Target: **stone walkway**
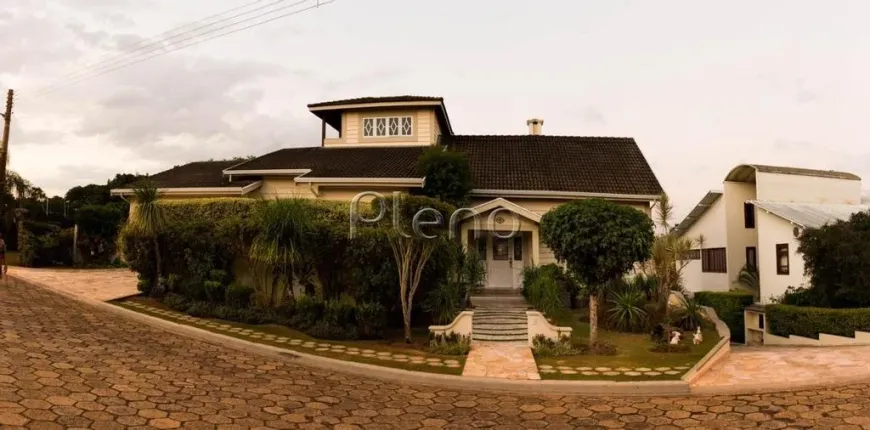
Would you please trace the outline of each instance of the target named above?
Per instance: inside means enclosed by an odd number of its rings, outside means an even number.
[[[473,342],[463,370],[462,376],[483,377],[522,380],[541,380],[531,349],[524,343],[490,342]]]
[[[833,388],[751,396],[646,397],[608,398],[562,395],[515,395],[499,392],[446,390],[413,382],[395,383],[298,366],[292,359],[274,359],[168,333],[40,288],[27,288],[14,282],[0,282],[0,397],[0,428],[65,429],[179,428],[206,429],[284,428],[403,429],[430,428],[564,429],[581,428],[675,429],[680,428],[815,428],[870,429],[870,384],[855,384]]]
[[[18,267],[9,267],[8,274],[28,281],[37,283],[52,289],[71,294],[91,300],[103,301],[103,302],[138,294],[136,274],[128,269],[41,269]]]
[[[784,382],[793,386],[814,384],[839,383],[846,381],[870,381],[870,346],[838,347],[734,347],[729,357],[717,364],[693,384],[693,388],[704,389],[732,389],[746,387],[782,386]]]

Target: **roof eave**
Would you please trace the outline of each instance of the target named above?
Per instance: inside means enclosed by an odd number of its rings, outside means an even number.
[[[474,189],[469,193],[473,196],[482,197],[519,197],[523,198],[536,197],[560,199],[593,198],[598,198],[625,201],[633,201],[652,202],[657,201],[662,197],[658,194],[631,194],[609,193],[580,192],[562,191],[536,190]]]
[[[258,181],[243,187],[176,187],[158,188],[157,191],[160,195],[177,196],[195,195],[232,196],[242,196],[254,191],[262,186],[262,181]],[[122,189],[114,189],[110,190],[110,195],[117,196],[130,196],[134,194],[134,189],[124,188]]]

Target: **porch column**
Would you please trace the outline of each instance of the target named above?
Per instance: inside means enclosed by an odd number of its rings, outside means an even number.
[[[540,245],[539,228],[533,228],[532,231],[532,266],[539,266],[540,262]]]
[[[469,228],[467,223],[463,223],[460,229],[460,240],[463,250],[467,251],[469,249],[468,246],[468,234]]]

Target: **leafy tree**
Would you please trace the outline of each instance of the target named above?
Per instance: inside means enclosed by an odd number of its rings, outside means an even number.
[[[870,244],[870,212],[861,212],[852,215],[848,221],[840,221],[816,229],[808,228],[800,235],[798,251],[803,255],[806,273],[810,278],[812,292],[811,296],[816,297],[820,302],[815,306],[828,306],[836,308],[870,307]]]
[[[98,260],[107,261],[114,249],[114,243],[125,216],[125,210],[123,206],[114,204],[107,204],[103,205],[88,205],[81,208],[76,212],[74,219],[79,228],[78,245],[88,250],[86,258],[92,258]]]
[[[379,226],[380,232],[387,237],[397,266],[399,295],[403,318],[405,341],[411,343],[411,321],[415,295],[420,285],[424,270],[434,253],[451,244],[447,234],[449,216],[455,208],[441,201],[421,196],[401,196],[373,202],[374,205],[384,204],[386,208],[386,215]],[[380,208],[374,210],[379,213]]]
[[[166,218],[163,207],[158,204],[159,192],[155,185],[148,181],[143,181],[134,190],[134,197],[135,209],[131,215],[128,227],[134,232],[150,238],[154,249],[156,264],[154,293],[163,293],[162,259],[159,241],[159,235],[166,229]]]
[[[451,150],[442,146],[433,146],[425,151],[417,161],[417,168],[420,174],[425,177],[425,183],[423,189],[423,195],[442,200],[456,206],[460,206],[466,203],[468,195],[473,186],[468,154]]]
[[[575,200],[557,207],[545,214],[541,222],[542,239],[553,251],[557,259],[564,262],[580,281],[587,285],[590,290],[590,345],[596,345],[598,330],[598,301],[607,285],[631,270],[636,263],[644,261],[650,257],[654,237],[653,224],[647,215],[636,209],[600,199]]]

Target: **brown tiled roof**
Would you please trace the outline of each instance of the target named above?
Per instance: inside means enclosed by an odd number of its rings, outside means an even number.
[[[416,162],[426,147],[361,147],[351,148],[329,147],[286,148],[260,157],[235,167],[232,169],[246,171],[292,169],[312,169],[306,177],[353,178],[421,178],[416,169]]]
[[[351,104],[386,103],[403,102],[419,102],[424,101],[439,102],[443,102],[443,97],[438,97],[416,96],[410,95],[404,95],[400,96],[374,97],[367,97],[347,99],[323,102],[309,104],[308,107],[312,108],[332,106]]]
[[[661,186],[634,140],[630,138],[543,136],[520,135],[516,136],[444,136],[441,143],[453,149],[468,153],[475,189],[583,192],[608,194],[659,195],[662,191]],[[312,169],[306,177],[323,178],[417,178],[421,176],[416,170],[416,161],[427,147],[356,147],[352,148],[330,147],[285,148],[234,167],[236,171],[297,169]]]
[[[150,176],[148,180],[152,181],[158,188],[200,188],[223,187],[243,187],[256,181],[254,180],[234,180],[231,184],[223,174],[224,169],[240,163],[240,160],[222,160],[220,161],[205,161],[193,162],[172,168]],[[132,188],[136,184],[129,184],[126,188]]]
[[[642,195],[658,195],[662,193],[662,187],[633,138],[530,135],[504,136],[466,135],[462,136],[444,136],[441,143],[460,151],[467,152],[469,156],[475,189],[555,191]]]

